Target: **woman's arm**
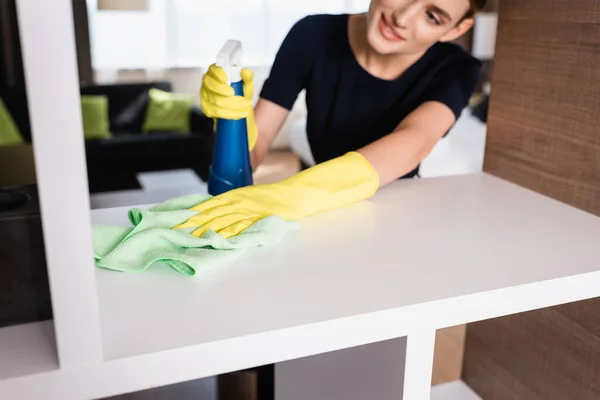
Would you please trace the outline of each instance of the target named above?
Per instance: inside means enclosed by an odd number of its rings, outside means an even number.
[[[251,160],[252,168],[255,169],[261,164],[269,149],[282,127],[289,112],[289,110],[275,103],[265,99],[261,98],[257,101],[254,111],[255,117],[255,123],[257,128],[258,134],[256,145],[251,154]]]
[[[409,172],[429,153],[436,143],[451,127],[456,117],[448,107],[436,102],[427,102],[412,113],[399,125],[396,131],[356,152],[352,152],[309,168],[275,184],[251,185],[224,193],[192,208],[199,213],[173,229],[194,228],[192,234],[199,237],[211,229],[227,238],[237,235],[256,222],[268,216],[276,215],[286,220],[299,220],[305,217],[351,204],[372,197],[378,188],[391,182]],[[282,122],[284,113],[267,112],[272,105],[264,101],[263,115],[278,115]],[[269,138],[274,137],[264,132],[258,135],[263,140],[262,148],[268,148]],[[277,131],[272,127],[271,133]]]
[[[450,108],[444,104],[436,101],[431,101],[423,104],[406,117],[398,126],[396,130],[388,135],[356,151],[363,155],[375,169],[379,176],[379,187],[384,186],[398,179],[414,169],[432,150],[436,144],[448,131],[456,121],[456,117]]]

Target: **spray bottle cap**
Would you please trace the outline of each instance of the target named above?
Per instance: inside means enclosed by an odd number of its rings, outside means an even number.
[[[223,68],[228,77],[228,84],[241,81],[241,65],[242,45],[240,41],[236,40],[228,40],[221,49],[217,56],[216,65]]]

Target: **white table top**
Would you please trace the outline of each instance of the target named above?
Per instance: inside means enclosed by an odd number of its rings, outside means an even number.
[[[47,324],[32,324],[3,331],[0,337],[0,394],[19,394],[20,398],[97,398],[159,386],[413,334],[415,330],[445,327],[600,296],[600,218],[485,174],[400,181],[380,191],[372,200],[304,220],[302,230],[286,237],[282,245],[251,251],[234,262],[212,271],[185,278],[167,267],[156,266],[139,275],[96,269],[105,361],[82,368],[56,369],[56,357],[51,345],[43,345],[37,338],[47,330]],[[127,224],[127,207],[92,211],[94,223]],[[9,349],[38,348],[33,354]]]
[[[302,334],[333,335],[337,328],[369,329],[364,323],[368,321],[379,329],[366,331],[356,341],[403,334],[414,323],[441,327],[533,308],[588,294],[578,281],[564,281],[565,294],[547,291],[551,286],[528,288],[524,285],[590,273],[599,285],[591,289],[600,296],[600,218],[487,175],[478,174],[454,177],[399,182],[380,191],[372,200],[305,220],[301,231],[289,235],[281,245],[249,252],[234,262],[210,272],[199,271],[195,277],[180,276],[168,267],[156,266],[141,274],[126,274],[97,270],[102,323],[106,357],[113,359],[270,332],[276,341],[276,330],[302,328]],[[127,208],[94,211],[93,220],[98,223],[126,222]],[[394,316],[394,328],[384,316],[387,310]],[[526,290],[501,293],[493,291],[520,287]]]

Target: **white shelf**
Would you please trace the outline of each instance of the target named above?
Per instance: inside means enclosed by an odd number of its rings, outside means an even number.
[[[475,392],[462,381],[456,381],[448,383],[434,386],[431,392],[431,400],[484,400],[478,396]]]
[[[73,24],[72,2],[36,2],[17,0],[15,4],[21,47],[34,154],[36,178],[44,241],[45,261],[51,295],[58,357],[61,367],[74,367],[100,362],[102,357],[102,342],[95,283],[92,242],[88,185],[81,107]],[[55,151],[56,142],[61,144],[61,151]]]
[[[91,254],[89,212],[71,4],[67,2],[19,1],[17,5],[42,211],[50,286],[56,327],[56,341],[49,322],[0,330],[0,399],[80,399],[99,398],[171,384],[255,366],[313,355],[408,335],[408,341],[420,332],[600,296],[600,276],[597,247],[600,234],[599,218],[484,174],[398,182],[379,192],[373,200],[306,220],[302,230],[275,248],[255,250],[239,260],[209,273],[200,272],[194,278],[182,277],[166,267],[132,275],[94,269]],[[414,368],[422,351],[415,351],[405,368],[417,372],[419,400],[430,397],[420,386],[429,368]],[[94,221],[108,223],[125,219],[127,208],[95,211]],[[53,151],[53,143],[60,141],[63,151]]]
[[[277,247],[254,250],[234,262],[211,271],[199,271],[195,277],[185,277],[165,266],[156,266],[139,275],[96,269],[103,344],[104,361],[81,368],[70,368],[29,376],[24,379],[0,379],[0,393],[20,393],[22,399],[63,398],[96,398],[141,390],[265,364],[274,363],[404,336],[412,332],[425,331],[600,296],[600,277],[597,243],[600,233],[600,218],[485,174],[397,182],[382,190],[370,201],[304,220],[302,231],[291,234]],[[127,207],[92,211],[94,223],[127,224]]]
[[[301,231],[290,235],[280,246],[257,251],[212,272],[199,271],[194,278],[181,276],[166,266],[157,266],[140,275],[97,270],[100,309],[106,358],[116,359],[236,338],[269,334],[274,345],[281,339],[293,337],[291,329],[298,328],[302,335],[312,333],[326,336],[347,325],[357,330],[356,337],[348,339],[356,344],[366,340],[402,336],[407,325],[424,322],[440,327],[532,309],[600,293],[600,276],[596,242],[600,235],[600,218],[591,215],[487,175],[468,175],[456,177],[401,182],[383,190],[371,201],[305,220]],[[127,208],[96,213],[109,222],[126,221]],[[584,285],[596,279],[599,285],[591,289]],[[369,330],[363,324],[366,320],[373,324]]]
[[[54,329],[52,321],[44,321],[46,322],[32,323],[8,327],[0,328],[0,381],[15,377],[30,375],[57,370],[58,366],[54,333]],[[0,391],[0,398],[7,398],[2,395]]]

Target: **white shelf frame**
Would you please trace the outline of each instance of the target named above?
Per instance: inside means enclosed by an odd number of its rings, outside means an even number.
[[[71,1],[17,0],[17,12],[31,126],[44,239],[53,313],[58,358],[61,368],[73,367],[100,362],[102,358],[101,334],[92,247],[90,205],[81,112],[73,17]]]
[[[0,330],[0,368],[14,368],[0,375],[0,398],[43,399],[50,397],[69,399],[97,398],[166,385],[268,363],[285,361],[329,351],[406,336],[403,367],[405,383],[403,387],[405,400],[424,400],[441,392],[430,387],[433,357],[434,329],[599,296],[600,271],[521,285],[444,300],[443,305],[449,311],[442,315],[433,303],[384,310],[379,313],[333,320],[324,324],[307,325],[150,352],[141,355],[104,359],[95,267],[93,263],[90,208],[79,97],[79,88],[71,1],[17,0],[17,7],[32,130],[46,253],[54,316],[54,323],[42,323]],[[467,316],[451,311],[464,309],[481,299],[490,302],[487,308],[473,307]],[[39,338],[53,338],[47,331],[53,327],[56,340],[56,353]],[[341,340],[331,334],[335,331],[356,332],[354,336]],[[437,326],[417,326],[420,320],[432,320],[435,313]],[[379,329],[361,331],[365,325]],[[319,338],[311,342],[305,338]]]

